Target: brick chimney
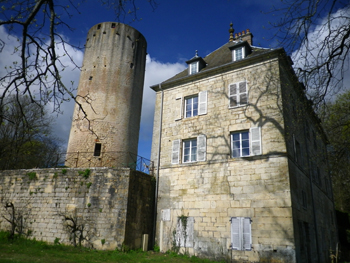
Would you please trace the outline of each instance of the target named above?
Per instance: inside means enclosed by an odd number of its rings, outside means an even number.
[[[250,44],[248,45],[253,45],[253,35],[248,28],[246,31],[243,31],[235,34],[234,41],[238,41],[243,40],[241,41],[246,41]]]

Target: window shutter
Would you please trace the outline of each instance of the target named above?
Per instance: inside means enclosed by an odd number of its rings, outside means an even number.
[[[182,106],[183,102],[183,98],[181,96],[180,98],[176,98],[175,109],[175,120],[179,120],[182,119],[183,111],[182,113],[183,108]]]
[[[176,140],[173,140],[172,145],[172,150],[171,163],[173,164],[177,164],[179,163],[180,151],[180,139]]]
[[[198,109],[198,115],[202,115],[207,114],[207,91],[201,91],[203,92],[199,92],[198,97],[199,104]]]
[[[243,250],[251,250],[251,219],[246,217],[244,218],[242,218],[243,234]]]
[[[199,135],[197,138],[197,161],[205,161],[206,159],[206,136],[204,135]]]
[[[230,109],[232,107],[236,107],[237,105],[237,85],[236,83],[234,84],[229,85],[229,105]]]
[[[250,135],[251,141],[251,155],[259,155],[262,153],[261,148],[261,128],[259,127],[252,127],[254,128],[250,128],[251,137]]]
[[[239,85],[239,105],[243,105],[248,103],[247,92],[247,84],[244,80],[244,82],[240,82]]]
[[[231,246],[233,250],[241,250],[240,233],[240,218],[236,217],[232,217],[231,220]]]

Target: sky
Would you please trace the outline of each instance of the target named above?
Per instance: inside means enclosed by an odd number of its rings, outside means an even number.
[[[150,160],[152,140],[154,106],[155,102],[155,92],[148,87],[159,83],[171,77],[186,68],[187,64],[185,62],[194,56],[197,49],[199,56],[204,57],[228,42],[230,25],[231,21],[236,34],[249,28],[253,35],[253,45],[267,48],[279,46],[274,36],[276,29],[269,24],[280,19],[270,13],[273,5],[280,6],[281,0],[262,1],[258,0],[248,0],[242,1],[228,0],[158,0],[158,6],[153,10],[146,0],[136,0],[139,21],[130,22],[128,17],[123,21],[138,30],[146,39],[148,44],[147,53],[146,70],[139,142],[139,155]],[[113,11],[103,6],[97,1],[87,0],[78,7],[78,11],[71,7],[71,18],[62,12],[61,16],[74,30],[62,29],[61,35],[71,44],[77,46],[84,46],[89,29],[96,24],[103,22],[117,21]],[[54,125],[54,132],[62,140],[64,148],[67,145],[73,111],[74,103],[64,103],[62,107],[63,113],[59,115]],[[13,60],[13,46],[16,41],[15,36],[11,35],[2,27],[0,27],[0,38],[6,42],[0,54],[0,75],[2,68]],[[62,76],[65,83],[73,82],[78,85],[80,71],[71,65],[69,59],[63,57],[63,62],[67,67]],[[83,50],[74,49],[69,47],[69,51],[76,64],[81,65],[83,58]],[[59,52],[63,52],[62,47],[58,47]]]

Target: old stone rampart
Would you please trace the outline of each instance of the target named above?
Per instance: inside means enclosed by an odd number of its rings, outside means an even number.
[[[4,218],[10,218],[9,209],[5,209],[5,204],[10,202],[14,205],[17,217],[23,215],[23,228],[25,233],[30,233],[30,237],[49,242],[58,242],[68,244],[72,243],[72,236],[68,231],[67,224],[72,225],[72,221],[65,218],[75,219],[77,226],[84,227],[83,235],[87,238],[82,245],[91,246],[98,249],[111,249],[120,248],[124,245],[133,248],[141,248],[142,234],[148,234],[151,239],[152,230],[154,199],[154,181],[152,176],[126,168],[113,169],[105,168],[78,169],[64,168],[54,168],[52,169],[41,169],[1,171],[0,176],[0,229],[5,230],[10,228],[10,224]]]

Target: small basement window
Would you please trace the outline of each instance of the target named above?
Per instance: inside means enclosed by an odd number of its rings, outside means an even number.
[[[95,143],[94,156],[100,156],[101,154],[101,143]]]

